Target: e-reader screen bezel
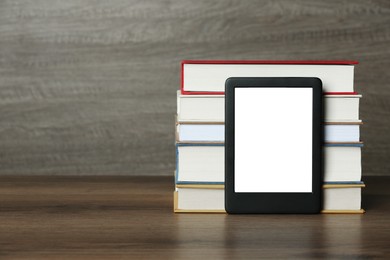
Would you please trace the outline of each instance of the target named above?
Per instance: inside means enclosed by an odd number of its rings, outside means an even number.
[[[322,140],[323,136],[322,125],[322,84],[321,80],[317,78],[289,77],[272,77],[270,78],[230,78],[226,80],[225,91],[225,208],[228,213],[319,213],[321,209]],[[308,88],[312,89],[312,162],[312,187],[311,192],[235,192],[235,90],[238,88],[262,88],[297,89]],[[252,119],[256,121],[256,111],[253,111]],[[279,159],[283,164],[283,158]]]

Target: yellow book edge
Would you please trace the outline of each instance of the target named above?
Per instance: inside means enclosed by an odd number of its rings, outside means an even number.
[[[365,186],[365,184],[363,183],[361,184],[326,184],[322,185],[323,190],[324,189],[333,188],[364,188]]]
[[[365,213],[365,210],[363,209],[359,209],[361,210],[322,210],[321,213],[324,214],[361,214]]]
[[[222,214],[226,214],[226,211],[224,210],[190,210],[180,209],[176,209],[175,208],[174,213],[208,213],[217,214],[215,213]]]
[[[224,189],[224,185],[222,184],[176,184],[176,188],[182,188],[201,189]],[[333,188],[364,188],[365,186],[365,184],[361,183],[363,184],[326,184],[322,185],[323,190],[324,189]]]
[[[196,125],[222,125],[226,124],[224,122],[216,121],[181,121],[177,120],[177,116],[175,124],[178,125],[189,125],[187,124]]]

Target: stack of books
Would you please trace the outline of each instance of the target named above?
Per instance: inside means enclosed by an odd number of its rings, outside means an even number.
[[[354,92],[354,66],[359,62],[351,61],[182,61],[182,81],[181,88],[177,93],[176,140],[176,160],[174,206],[174,212],[224,212],[224,118],[224,87],[226,79],[230,77],[318,77],[323,81],[324,101],[324,127],[323,208],[322,213],[363,213],[361,206],[361,188],[365,186],[361,179],[362,174],[361,163],[361,149],[363,145],[360,139],[360,126],[362,122],[359,118],[359,103],[361,96]]]

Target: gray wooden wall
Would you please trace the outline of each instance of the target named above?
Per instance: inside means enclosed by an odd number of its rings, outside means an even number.
[[[181,59],[356,59],[362,63],[356,67],[355,89],[362,93],[361,116],[365,123],[362,130],[362,138],[365,142],[363,157],[364,175],[388,175],[390,168],[390,82],[389,78],[390,52],[390,1],[341,1],[305,0],[236,1],[188,0],[182,1],[66,0],[37,0],[33,1],[1,0],[0,5],[0,175],[44,174],[61,175],[172,175],[174,168],[174,117],[176,106],[175,90],[179,88]]]

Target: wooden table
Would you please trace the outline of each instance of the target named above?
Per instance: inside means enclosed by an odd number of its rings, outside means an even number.
[[[390,177],[367,177],[363,180],[368,184],[363,193],[363,207],[368,211],[363,215],[237,215],[215,214],[172,214],[173,177],[0,177],[0,258],[52,258],[57,255],[66,258],[135,258],[193,258],[197,259],[242,258],[390,258],[390,204]]]

